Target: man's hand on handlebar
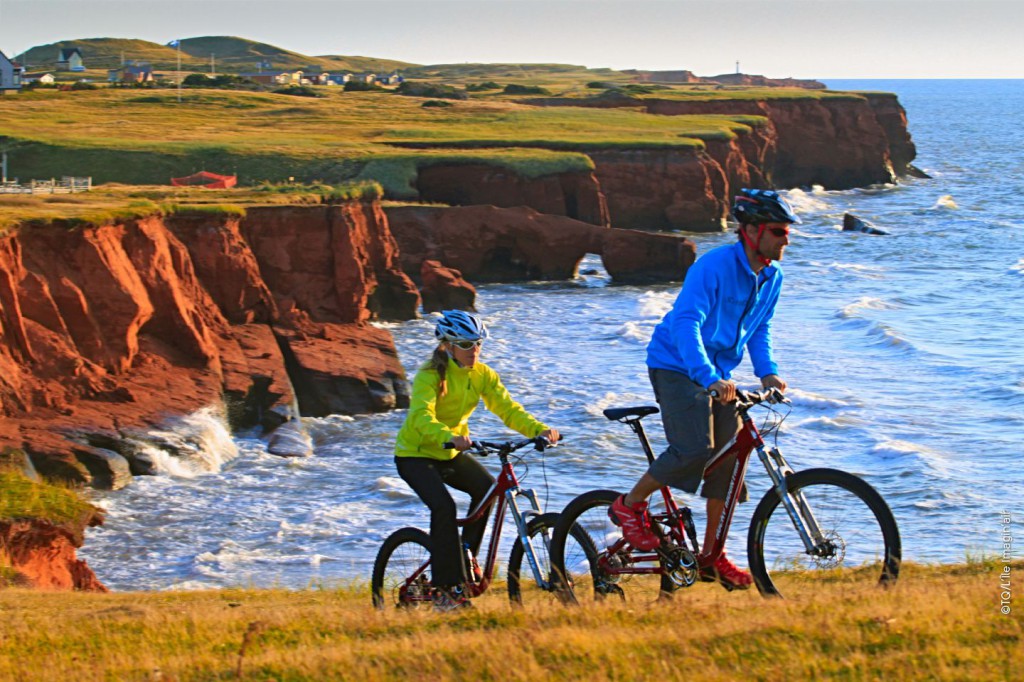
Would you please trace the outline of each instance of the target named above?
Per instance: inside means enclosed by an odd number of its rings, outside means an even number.
[[[456,450],[460,452],[464,451],[472,447],[472,440],[466,436],[458,435],[453,437],[450,442],[454,448]]]
[[[786,381],[776,374],[770,374],[761,378],[761,383],[763,388],[768,389],[774,388],[783,393],[786,391],[787,385]]]
[[[715,400],[722,404],[728,404],[732,402],[736,399],[736,386],[735,381],[720,379],[707,388]]]

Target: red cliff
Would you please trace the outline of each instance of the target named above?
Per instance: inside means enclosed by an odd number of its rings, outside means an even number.
[[[86,562],[77,558],[75,550],[83,545],[82,529],[68,524],[57,525],[41,520],[20,520],[6,521],[0,520],[0,553],[13,573],[12,581],[15,585],[47,590],[72,590],[106,592],[107,588],[101,583]],[[0,580],[0,588],[4,582]]]
[[[478,282],[565,279],[575,277],[580,260],[588,253],[599,254],[612,278],[622,282],[680,281],[695,257],[695,244],[681,236],[600,227],[562,216],[545,215],[526,207],[500,208],[492,206],[441,207],[401,206],[386,209],[391,229],[401,247],[402,268],[409,273],[420,272],[426,263],[434,261],[456,269],[468,280]]]
[[[125,433],[161,425],[169,415],[184,415],[211,405],[222,405],[235,425],[261,423],[270,428],[291,417],[296,396],[302,413],[313,417],[336,411],[361,412],[394,408],[407,400],[404,374],[389,335],[365,323],[373,319],[415,318],[420,298],[411,280],[398,268],[398,250],[378,203],[351,202],[332,206],[255,208],[243,218],[222,215],[180,214],[73,229],[61,223],[25,226],[0,237],[0,446],[24,447],[42,474],[109,488],[125,484],[134,465],[122,442]]]

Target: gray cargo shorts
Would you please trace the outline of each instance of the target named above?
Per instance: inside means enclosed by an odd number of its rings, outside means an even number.
[[[703,469],[715,452],[738,432],[742,424],[733,404],[723,405],[712,400],[706,389],[684,374],[668,370],[649,368],[649,375],[661,413],[664,430],[669,446],[661,453],[650,467],[648,473],[659,482],[695,494],[703,478],[701,497],[724,500],[736,457],[729,456],[705,478]],[[748,494],[745,482],[740,497],[740,503],[748,500]]]

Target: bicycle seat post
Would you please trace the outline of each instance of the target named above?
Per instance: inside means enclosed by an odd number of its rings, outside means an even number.
[[[622,420],[636,433],[648,460],[649,464],[654,462],[655,457],[641,422],[642,417]]]

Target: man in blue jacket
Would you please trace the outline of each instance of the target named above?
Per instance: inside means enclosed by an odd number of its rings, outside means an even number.
[[[774,191],[743,189],[731,209],[739,223],[737,243],[715,248],[697,260],[688,272],[681,291],[673,307],[656,328],[647,350],[647,363],[669,445],[629,493],[616,500],[608,511],[612,521],[621,526],[625,539],[638,550],[651,551],[661,543],[651,529],[646,500],[654,491],[666,484],[694,494],[704,479],[701,493],[707,500],[707,524],[704,547],[710,548],[723,511],[732,465],[728,460],[704,478],[704,467],[716,451],[737,433],[741,424],[735,408],[736,384],[729,377],[748,349],[755,372],[765,388],[786,389],[786,382],[780,377],[772,354],[771,323],[783,280],[781,268],[772,262],[781,260],[788,241],[790,223],[800,223],[788,203]],[[713,564],[701,567],[701,579],[719,582],[728,589],[747,589],[753,583],[749,573],[736,567],[723,552]],[[747,501],[745,488],[739,500]]]

